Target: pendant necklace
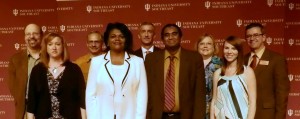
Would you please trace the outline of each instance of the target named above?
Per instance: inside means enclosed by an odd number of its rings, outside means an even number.
[[[58,69],[57,67],[54,67],[52,70],[52,71],[55,75]]]

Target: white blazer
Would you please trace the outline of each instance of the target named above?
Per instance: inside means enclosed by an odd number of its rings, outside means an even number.
[[[108,68],[112,65],[111,63],[110,52],[93,58],[90,66],[87,85],[86,92],[86,103],[87,119],[114,119],[114,79],[110,76],[113,72],[109,72]],[[124,63],[128,63],[127,68],[126,74],[122,82],[122,88],[121,90],[123,99],[121,105],[118,105],[122,108],[121,114],[117,115],[116,119],[146,119],[147,102],[148,96],[147,86],[147,82],[145,70],[144,63],[143,59],[134,55],[129,55],[126,51],[125,53]]]

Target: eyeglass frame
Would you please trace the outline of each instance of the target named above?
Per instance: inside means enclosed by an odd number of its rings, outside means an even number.
[[[257,33],[250,35],[246,35],[246,39],[248,40],[252,38],[258,38],[258,37],[266,34],[262,33],[258,34],[260,33],[258,33]]]

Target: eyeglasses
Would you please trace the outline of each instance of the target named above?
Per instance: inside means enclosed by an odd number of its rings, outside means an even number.
[[[265,35],[262,33],[258,34],[260,33],[255,33],[257,34],[247,35],[246,34],[246,39],[257,38],[262,35]]]

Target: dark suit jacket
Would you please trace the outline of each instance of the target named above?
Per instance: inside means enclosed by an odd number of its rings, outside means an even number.
[[[266,49],[263,54],[260,60],[260,61],[254,71],[256,76],[257,86],[257,103],[255,119],[285,119],[286,117],[286,113],[290,84],[288,78],[286,61],[284,57],[274,52],[267,49]],[[248,64],[248,60],[251,54],[249,52],[246,56],[246,60],[245,61],[246,65]],[[268,62],[268,64],[265,63]]]
[[[141,48],[137,49],[137,50],[133,52],[133,54],[139,57],[143,58],[143,53]],[[154,52],[157,51],[162,50],[159,48],[154,46],[153,52],[154,50]],[[145,59],[144,58],[144,60],[145,60]]]
[[[23,119],[23,118],[25,111],[25,98],[27,86],[28,74],[28,59],[27,50],[23,50],[23,51],[17,53],[12,56],[9,61],[9,68],[8,66],[9,72],[9,80],[7,80],[7,83],[12,96],[14,97],[15,113],[15,119]]]
[[[59,106],[60,114],[64,117],[68,119],[81,119],[81,114],[80,107],[85,109],[85,84],[84,80],[83,75],[78,65],[70,62],[65,62],[65,69],[62,77],[60,80],[57,92],[57,97],[60,102]],[[33,69],[31,73],[29,86],[28,99],[27,112],[33,113],[37,119],[44,119],[48,118],[52,116],[51,106],[51,102],[48,84],[47,75],[47,69],[42,63],[38,63]]]
[[[202,57],[196,52],[188,51],[182,48],[181,49],[180,59],[179,80],[179,99],[181,119],[204,119],[206,107],[205,102],[205,83],[203,63]],[[163,111],[164,105],[164,50],[159,50],[161,51],[154,52],[147,55],[145,62],[148,84],[148,102],[147,119],[161,119]]]

